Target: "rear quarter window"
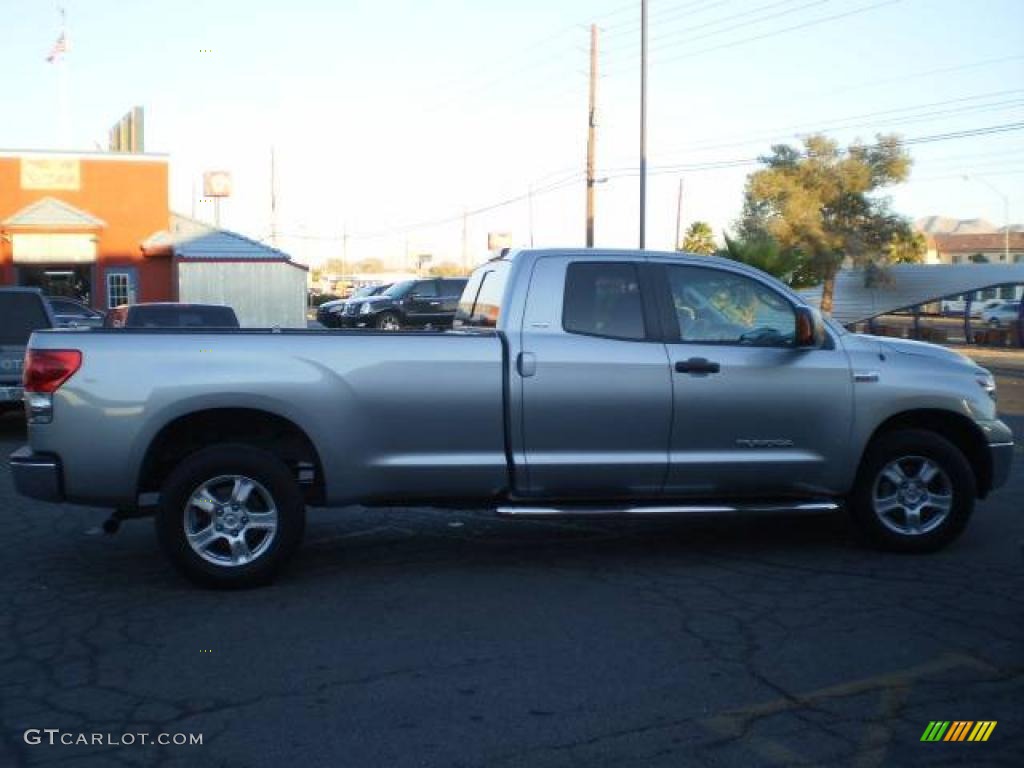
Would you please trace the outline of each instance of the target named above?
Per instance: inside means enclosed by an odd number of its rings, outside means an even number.
[[[12,292],[8,293],[0,293],[0,344],[21,346],[27,344],[30,334],[36,330],[50,328],[51,326],[43,301],[39,295],[31,293]]]
[[[498,261],[480,268],[470,278],[463,292],[457,310],[454,327],[471,327],[492,328],[496,327],[501,313],[509,267],[508,262]]]

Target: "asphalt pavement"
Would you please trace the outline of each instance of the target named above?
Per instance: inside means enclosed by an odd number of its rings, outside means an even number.
[[[858,546],[842,517],[603,522],[508,521],[483,513],[449,513],[428,509],[313,509],[305,545],[295,565],[271,588],[237,593],[199,591],[179,579],[160,557],[150,521],[127,522],[115,537],[98,533],[104,511],[35,503],[14,495],[6,463],[0,466],[0,504],[5,522],[0,570],[0,766],[447,766],[605,766],[912,765],[1021,766],[1024,754],[1024,453],[1019,447],[1011,484],[982,504],[963,538],[944,552],[926,556],[887,555]],[[986,743],[921,742],[921,735],[933,721],[996,721]],[[7,454],[24,440],[17,418],[0,419],[0,453]],[[143,745],[138,734],[196,737],[202,745]],[[1024,415],[1006,416],[1024,436]]]

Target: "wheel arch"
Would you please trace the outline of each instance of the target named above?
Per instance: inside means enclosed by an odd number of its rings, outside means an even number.
[[[862,464],[869,448],[882,435],[901,429],[919,429],[932,432],[948,440],[963,453],[974,473],[978,498],[984,499],[992,488],[993,470],[991,454],[983,432],[971,419],[960,413],[939,409],[915,409],[894,414],[881,423],[873,432],[862,451],[858,467]]]
[[[203,448],[220,443],[241,443],[266,450],[281,459],[293,471],[308,504],[322,503],[325,492],[323,464],[313,442],[303,429],[287,418],[269,411],[251,407],[212,407],[177,416],[162,427],[149,443],[139,469],[137,486],[138,495],[156,493],[169,473],[186,457]]]

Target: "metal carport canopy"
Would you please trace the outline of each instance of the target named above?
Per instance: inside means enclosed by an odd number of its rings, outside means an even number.
[[[832,317],[843,325],[864,321],[877,316],[950,297],[998,286],[1024,283],[1024,264],[972,264],[955,265],[896,265],[885,270],[884,284],[866,287],[864,269],[844,269],[836,276]],[[820,306],[822,287],[818,287],[798,292],[812,306]]]

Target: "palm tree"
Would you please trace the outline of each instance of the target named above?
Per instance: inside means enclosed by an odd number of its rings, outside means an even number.
[[[783,249],[773,238],[766,236],[753,237],[743,240],[737,240],[724,235],[726,248],[718,253],[722,256],[735,260],[761,270],[795,287],[802,287],[808,283],[802,269],[805,260],[800,252],[792,249]]]
[[[695,221],[687,228],[680,250],[705,255],[712,255],[716,249],[712,227],[705,221]]]

